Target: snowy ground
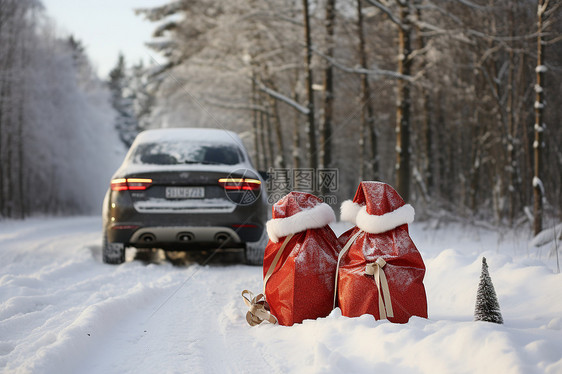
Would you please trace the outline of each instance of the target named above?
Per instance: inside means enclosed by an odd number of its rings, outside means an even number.
[[[129,261],[121,266],[103,265],[100,252],[100,219],[95,217],[0,222],[0,373],[247,373],[261,370],[276,373],[562,373],[562,275],[555,273],[556,261],[527,247],[528,239],[523,233],[501,235],[486,230],[455,226],[430,230],[423,224],[411,225],[412,237],[420,250],[427,266],[425,284],[428,296],[429,319],[414,318],[403,326],[375,320],[368,316],[352,319],[341,317],[336,310],[327,318],[288,327],[266,325],[250,328],[245,321],[246,308],[240,295],[243,289],[259,291],[261,287],[261,268],[214,261],[208,265],[191,264],[176,266],[160,259],[149,261],[132,260],[133,253],[128,253]],[[498,294],[505,325],[472,321],[482,255],[487,258],[491,276]]]

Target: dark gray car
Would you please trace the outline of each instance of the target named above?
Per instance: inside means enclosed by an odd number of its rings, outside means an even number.
[[[181,251],[223,248],[244,248],[246,261],[250,264],[261,264],[267,239],[265,225],[268,215],[267,198],[263,178],[253,167],[240,138],[233,132],[216,129],[181,128],[150,130],[139,133],[120,167],[113,176],[104,200],[103,211],[103,235],[102,250],[104,263],[117,264],[125,262],[125,248],[130,246],[138,248],[158,248],[174,251]]]

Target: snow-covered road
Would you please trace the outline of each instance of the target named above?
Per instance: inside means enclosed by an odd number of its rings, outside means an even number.
[[[7,371],[46,373],[79,372],[83,373],[220,372],[227,368],[237,372],[245,372],[252,360],[240,359],[246,356],[246,348],[252,345],[251,338],[235,331],[248,329],[243,318],[238,316],[237,304],[241,303],[240,291],[249,284],[259,284],[261,275],[258,267],[216,263],[208,265],[173,266],[168,262],[154,261],[150,262],[132,261],[118,267],[102,264],[99,241],[100,227],[99,218],[71,218],[73,219],[32,220],[25,223],[11,222],[0,226],[2,269],[0,280],[0,367]],[[263,359],[259,358],[256,365],[263,365]]]
[[[266,325],[250,328],[245,321],[246,308],[240,295],[243,288],[259,292],[261,285],[261,268],[214,260],[208,265],[191,264],[176,266],[159,259],[147,262],[132,259],[133,253],[129,253],[127,262],[119,267],[101,263],[100,244],[101,221],[98,217],[50,218],[0,222],[0,373],[246,373],[261,370],[274,373],[372,373],[473,373],[562,373],[562,275],[553,273],[552,258],[537,258],[527,247],[527,237],[500,237],[497,233],[455,226],[443,229],[428,229],[422,224],[412,225],[412,236],[426,262],[427,270],[425,282],[428,295],[429,319],[413,318],[407,325],[396,325],[366,316],[353,319],[341,317],[336,309],[329,317],[289,327]],[[486,256],[499,299],[505,325],[472,321],[482,255]]]

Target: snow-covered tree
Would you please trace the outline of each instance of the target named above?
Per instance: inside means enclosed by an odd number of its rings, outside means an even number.
[[[130,81],[124,55],[120,52],[116,66],[110,71],[108,84],[111,92],[111,103],[117,114],[115,121],[115,127],[119,134],[121,140],[126,147],[130,147],[139,131],[139,126],[135,112],[133,96],[135,95],[135,92],[128,89]]]
[[[503,324],[503,319],[501,313],[499,303],[496,294],[488,269],[485,257],[482,257],[482,269],[477,293],[475,310],[474,315],[475,321],[483,321]]]
[[[62,38],[55,36],[54,26],[43,12],[40,2],[29,0],[0,0],[0,217],[21,218],[36,214],[81,214],[95,212],[99,209],[112,172],[118,165],[124,149],[115,147],[118,143],[117,135],[109,125],[114,113],[109,104],[109,92],[95,74],[80,41],[73,38]]]
[[[129,72],[129,84],[124,93],[126,96],[130,97],[133,102],[133,108],[138,124],[138,130],[141,131],[150,128],[150,124],[152,111],[155,104],[155,99],[154,92],[156,85],[151,80],[149,76],[149,70],[144,65],[142,61],[137,64],[133,65]]]
[[[149,44],[160,54],[153,59],[155,73],[161,83],[157,96],[162,97],[152,112],[152,126],[199,126],[222,127],[242,133],[260,168],[309,166],[313,157],[323,161],[317,165],[340,168],[338,198],[343,200],[355,191],[358,178],[375,178],[393,184],[416,204],[430,203],[433,209],[420,209],[420,213],[435,214],[434,204],[473,217],[516,223],[526,218],[523,213],[533,202],[533,144],[531,131],[536,48],[536,2],[504,0],[490,1],[406,0],[323,0],[306,2],[302,0],[176,1],[140,12],[156,23],[155,38]],[[552,130],[544,140],[543,157],[550,170],[540,179],[552,211],[560,212],[562,164],[562,133]],[[549,59],[545,66],[550,72],[561,69],[562,21],[550,0],[547,15],[551,23],[541,34]],[[551,74],[541,87],[545,93],[559,90],[562,74]],[[310,49],[303,37],[305,4],[309,6]],[[544,123],[559,123],[562,119],[560,111],[545,111]],[[309,49],[313,95],[309,95],[305,59]],[[320,136],[317,155],[306,148],[315,134]],[[556,107],[562,98],[548,94],[549,106]],[[311,103],[316,112],[312,123],[307,106]]]

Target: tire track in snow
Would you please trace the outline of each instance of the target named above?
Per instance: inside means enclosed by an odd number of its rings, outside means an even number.
[[[100,350],[90,361],[105,364],[93,364],[91,372],[149,372],[232,373],[244,373],[263,369],[267,366],[261,356],[253,353],[255,346],[244,317],[245,313],[239,288],[241,283],[250,278],[260,279],[262,269],[248,266],[205,266],[195,265],[182,270],[170,269],[177,285],[168,289],[152,306],[131,317],[118,331],[105,337],[109,344],[106,349]],[[234,307],[234,299],[241,304],[241,308]],[[124,365],[121,361],[134,362],[134,365]],[[187,284],[182,282],[191,276]],[[175,293],[173,297],[168,298],[170,293]],[[162,305],[162,299],[168,300]]]

